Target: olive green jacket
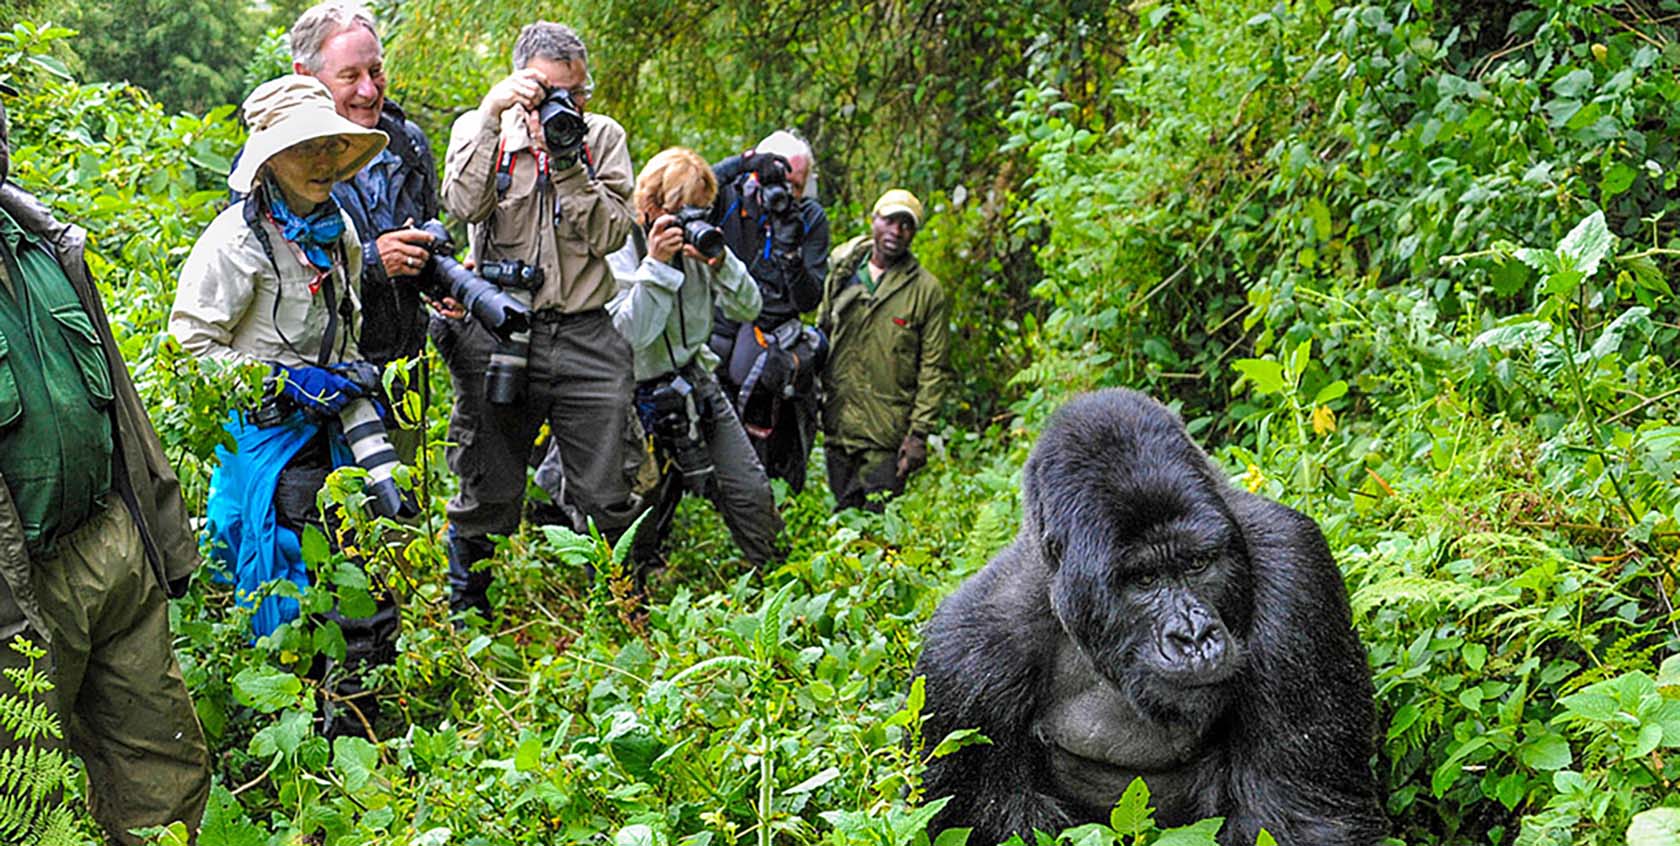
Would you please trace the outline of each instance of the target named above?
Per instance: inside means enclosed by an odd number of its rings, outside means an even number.
[[[84,260],[86,234],[81,228],[60,222],[36,198],[10,184],[0,185],[0,205],[26,230],[47,241],[88,314],[99,337],[107,359],[114,396],[110,408],[115,436],[112,488],[133,514],[150,562],[163,587],[190,574],[201,561],[196,538],[189,525],[179,483],[120,355],[98,292]],[[4,481],[0,477],[0,576],[8,585],[27,622],[44,638],[48,632],[30,577],[30,562],[24,539],[22,525]],[[7,640],[13,632],[0,632]]]
[[[819,315],[819,326],[830,338],[831,350],[824,376],[824,427],[830,445],[848,449],[897,450],[907,434],[927,435],[937,426],[937,416],[951,384],[948,369],[949,303],[940,282],[911,255],[884,273],[873,294],[853,278],[872,253],[872,239],[865,234],[843,244],[832,252]]]

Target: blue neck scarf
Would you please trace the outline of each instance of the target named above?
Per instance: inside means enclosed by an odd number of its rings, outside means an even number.
[[[327,248],[338,241],[344,231],[344,224],[340,208],[335,198],[330,197],[307,216],[300,216],[289,208],[279,187],[271,179],[266,183],[269,211],[285,239],[299,246],[311,264],[323,271],[331,269],[332,261]]]

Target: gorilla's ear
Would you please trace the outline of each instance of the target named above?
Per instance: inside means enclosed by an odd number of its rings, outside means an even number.
[[[1066,542],[1056,536],[1054,528],[1047,519],[1044,491],[1041,486],[1042,460],[1038,455],[1032,455],[1023,469],[1024,524],[1021,531],[1052,572],[1060,568]]]

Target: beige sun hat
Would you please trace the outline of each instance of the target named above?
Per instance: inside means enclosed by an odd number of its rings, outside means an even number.
[[[873,208],[873,215],[889,217],[895,214],[909,214],[917,228],[920,228],[923,218],[923,207],[919,200],[909,191],[902,189],[892,189],[885,192],[878,200]]]
[[[291,74],[268,81],[257,87],[244,101],[242,113],[250,133],[237,165],[226,181],[233,190],[242,193],[251,193],[261,167],[275,155],[296,144],[316,138],[342,136],[351,142],[337,163],[335,181],[343,181],[358,172],[386,146],[388,139],[384,132],[355,124],[337,113],[330,92],[322,82],[309,75]]]

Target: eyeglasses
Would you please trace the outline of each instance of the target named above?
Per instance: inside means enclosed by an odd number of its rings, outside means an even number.
[[[592,96],[595,86],[592,79],[587,79],[580,85],[566,89],[570,95],[575,100],[584,100],[588,99]]]
[[[324,156],[338,157],[348,150],[351,142],[342,136],[330,136],[303,141],[291,146],[289,150],[302,157],[309,158]]]

